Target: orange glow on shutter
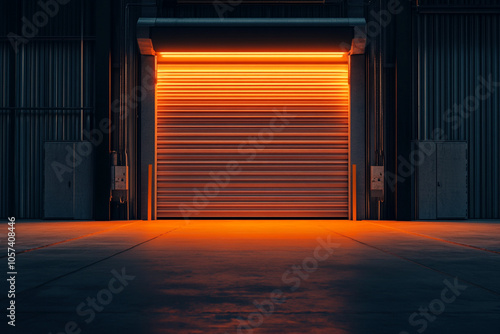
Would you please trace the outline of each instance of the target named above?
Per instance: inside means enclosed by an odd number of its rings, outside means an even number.
[[[191,217],[348,217],[349,92],[347,55],[343,53],[283,52],[279,53],[259,52],[194,52],[159,53],[157,79],[157,203],[158,217],[181,217],[187,214]],[[224,184],[215,182],[213,175],[223,173],[231,180]],[[226,169],[230,161],[236,162],[239,172],[230,174]]]

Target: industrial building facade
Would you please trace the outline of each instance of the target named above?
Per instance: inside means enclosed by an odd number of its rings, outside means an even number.
[[[500,219],[500,6],[493,0],[286,1],[117,1],[51,0],[36,2],[25,0],[0,4],[0,127],[0,211],[3,216],[36,219],[86,219],[207,218],[248,217],[428,220],[439,219]]]

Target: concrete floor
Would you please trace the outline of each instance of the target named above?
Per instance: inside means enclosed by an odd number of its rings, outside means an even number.
[[[500,333],[500,222],[363,222],[311,220],[202,220],[188,222],[168,220],[149,222],[18,222],[16,251],[30,250],[17,255],[16,327],[5,330],[7,319],[3,316],[1,333],[205,333],[344,333],[377,334],[450,333],[479,334]],[[2,279],[1,307],[5,313],[7,284]],[[1,233],[2,254],[5,254],[6,224]]]

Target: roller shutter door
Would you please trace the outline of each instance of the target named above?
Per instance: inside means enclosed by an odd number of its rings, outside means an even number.
[[[317,53],[166,53],[158,56],[157,99],[157,217],[321,217],[348,218],[349,108],[348,66],[345,54]]]

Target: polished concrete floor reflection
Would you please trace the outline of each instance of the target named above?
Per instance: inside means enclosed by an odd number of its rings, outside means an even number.
[[[76,222],[17,222],[16,327],[5,330],[8,319],[2,314],[1,333],[221,333],[348,333],[373,334],[453,333],[476,334],[500,333],[500,222],[420,222],[293,220],[166,220],[162,221]],[[2,279],[1,307],[6,313],[8,285]],[[1,224],[2,253],[6,255],[7,224]]]

